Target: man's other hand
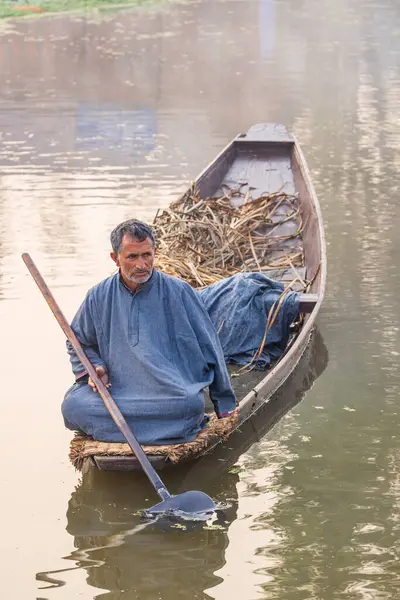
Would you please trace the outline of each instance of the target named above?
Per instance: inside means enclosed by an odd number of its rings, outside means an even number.
[[[104,366],[100,366],[95,367],[96,373],[103,383],[107,388],[111,387],[111,383],[109,383],[108,373]],[[91,378],[89,377],[88,381],[88,385],[92,388],[94,392],[98,392],[98,390],[95,384]]]

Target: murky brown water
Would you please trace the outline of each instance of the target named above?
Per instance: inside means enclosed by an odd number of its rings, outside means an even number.
[[[400,72],[399,3],[395,0],[213,1],[173,4],[159,11],[119,12],[99,22],[74,16],[20,21],[0,32],[0,290],[2,413],[1,491],[1,596],[5,598],[189,599],[384,600],[400,597],[399,541],[400,533],[399,401],[400,219]],[[203,489],[229,505],[218,529],[186,532],[143,527],[132,513],[155,498],[143,477],[97,474],[79,479],[67,459],[70,434],[63,429],[59,403],[71,377],[61,333],[23,266],[19,254],[29,250],[70,318],[87,289],[113,269],[107,255],[109,230],[129,215],[150,220],[159,206],[166,206],[231,137],[261,121],[284,122],[303,144],[324,214],[329,254],[329,286],[314,347],[268,413],[259,417],[231,446],[234,450],[165,478],[174,491],[186,485]],[[285,411],[306,395],[268,434],[279,406]],[[241,469],[227,470],[236,458]],[[256,441],[244,454],[250,437]]]

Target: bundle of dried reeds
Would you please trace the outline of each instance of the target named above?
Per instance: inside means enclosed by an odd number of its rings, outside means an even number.
[[[223,188],[224,193],[220,196],[201,200],[196,190],[192,187],[184,196],[168,208],[157,213],[153,225],[158,238],[157,268],[165,273],[182,278],[195,287],[208,285],[218,280],[240,272],[255,271],[303,266],[303,254],[301,245],[291,245],[288,251],[280,251],[282,247],[287,247],[287,240],[301,237],[302,226],[297,197],[281,192],[261,196],[256,199],[252,199],[249,192],[243,195],[240,188],[233,189]],[[288,221],[296,222],[295,232],[288,235],[281,235],[282,225]]]

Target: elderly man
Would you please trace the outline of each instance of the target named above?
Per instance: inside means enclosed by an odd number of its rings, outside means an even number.
[[[205,425],[204,404],[204,390],[207,386],[218,417],[223,418],[235,410],[236,404],[217,333],[198,294],[185,282],[157,271],[153,266],[156,251],[154,234],[150,227],[135,219],[119,224],[111,233],[112,257],[119,271],[90,290],[72,322],[72,327],[98,374],[106,385],[111,386],[111,393],[140,443],[157,445],[190,442]],[[77,382],[67,391],[62,407],[65,424],[70,429],[83,431],[97,440],[113,442],[124,441],[97,392],[95,385],[87,375],[69,343],[66,343]]]

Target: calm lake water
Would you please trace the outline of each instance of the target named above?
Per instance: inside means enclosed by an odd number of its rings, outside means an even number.
[[[2,409],[0,587],[3,598],[142,600],[202,599],[335,600],[383,600],[400,598],[400,467],[399,463],[400,249],[400,6],[398,0],[281,0],[189,1],[157,9],[108,13],[101,19],[74,15],[15,21],[0,28],[0,300]],[[214,529],[164,531],[141,523],[134,511],[155,501],[155,494],[142,476],[96,473],[80,478],[68,461],[69,432],[64,430],[60,412],[61,398],[72,379],[61,332],[22,263],[20,253],[30,251],[69,319],[73,316],[87,289],[112,271],[107,239],[112,226],[131,216],[150,221],[159,207],[166,207],[231,138],[254,123],[283,122],[303,145],[324,215],[328,248],[328,288],[314,344],[268,414],[260,415],[223,455],[165,477],[173,492],[187,486],[203,489],[228,506]],[[271,431],[279,407],[284,416]]]

